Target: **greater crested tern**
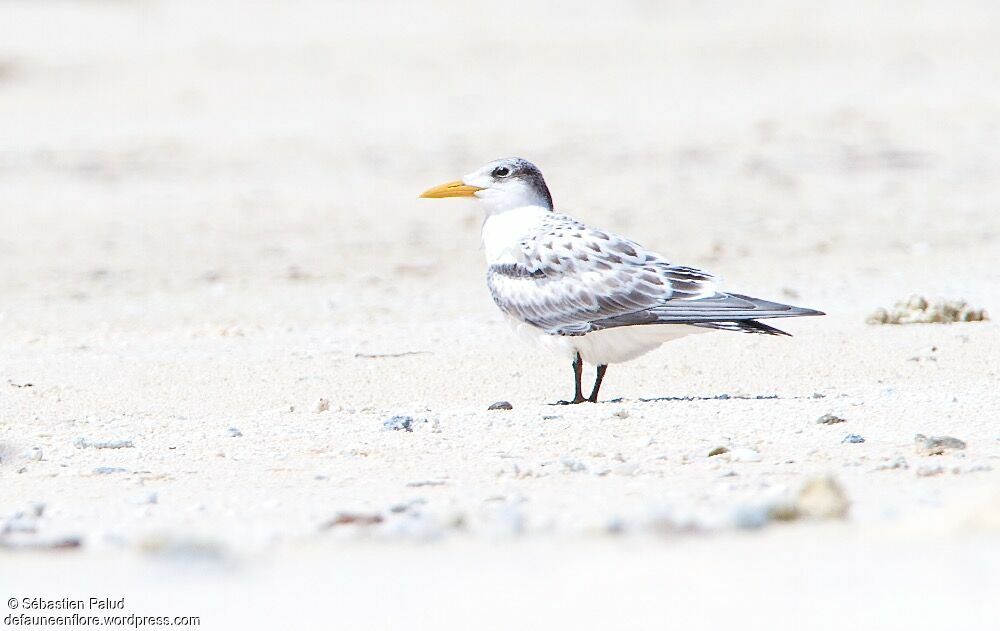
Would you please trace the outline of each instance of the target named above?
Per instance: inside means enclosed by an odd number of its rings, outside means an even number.
[[[482,228],[482,241],[488,265],[487,282],[494,301],[518,332],[571,360],[575,379],[574,399],[560,403],[596,402],[608,364],[628,361],[688,334],[718,330],[775,335],[789,335],[757,320],[773,318],[825,315],[821,312],[718,290],[719,279],[703,270],[671,264],[666,258],[614,233],[590,227],[568,215],[555,213],[551,195],[538,167],[520,157],[495,160],[458,180],[428,189],[421,198],[473,197],[479,200],[487,213]],[[581,385],[583,362],[596,366],[596,378],[590,397],[584,397]]]

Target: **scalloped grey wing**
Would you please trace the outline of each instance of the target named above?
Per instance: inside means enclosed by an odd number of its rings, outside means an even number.
[[[525,238],[511,252],[513,261],[489,266],[487,280],[494,302],[507,315],[555,335],[580,335],[607,328],[661,323],[696,324],[818,314],[812,311],[738,295],[717,292],[717,278],[708,273],[694,268],[673,265],[634,242],[604,231],[591,228],[565,215],[550,215],[538,232]]]
[[[567,263],[563,260],[558,271],[551,265],[533,269],[514,263],[494,265],[488,269],[488,284],[494,300],[501,310],[509,315],[553,334],[580,335],[602,328],[626,325],[625,319],[659,308],[673,297],[681,301],[714,292],[714,277],[692,268],[672,267],[660,261],[639,265],[617,265],[612,271],[594,269],[593,264],[567,270]],[[628,322],[628,324],[652,323],[654,319],[642,315],[643,321]],[[601,328],[594,325],[599,322],[609,323]]]

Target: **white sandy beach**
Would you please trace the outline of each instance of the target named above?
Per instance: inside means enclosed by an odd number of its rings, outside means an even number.
[[[1000,8],[988,2],[633,3],[535,7],[455,2],[15,2],[0,3],[0,597],[126,596],[129,614],[200,615],[202,628],[996,629],[1000,617],[1000,144]],[[823,310],[828,316],[780,322],[792,339],[720,333],[685,338],[628,364],[611,366],[598,405],[550,406],[573,393],[570,365],[519,342],[489,299],[479,243],[480,214],[471,202],[416,199],[420,191],[508,154],[525,156],[543,169],[559,210],[623,234],[679,262],[719,273],[730,290]],[[912,295],[965,300],[995,317],[986,323],[867,325],[868,314]],[[849,504],[845,517],[781,519],[806,484],[831,477]],[[936,456],[918,453],[914,435],[956,437],[967,445]],[[411,417],[410,431],[385,428],[396,417]],[[486,410],[503,399],[513,410]]]

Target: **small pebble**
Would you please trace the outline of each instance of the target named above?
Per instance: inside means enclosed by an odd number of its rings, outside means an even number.
[[[43,457],[43,452],[41,448],[37,447],[33,447],[26,452],[26,456],[28,460],[35,461],[41,461]]]
[[[729,449],[723,446],[718,446],[720,447],[716,447],[709,451],[708,457],[712,457],[724,454],[729,452]]]
[[[816,423],[819,424],[829,425],[846,422],[847,420],[832,414],[828,413],[823,415],[816,420]]]
[[[512,404],[507,401],[497,401],[488,406],[488,410],[512,410],[513,408]]]
[[[116,467],[98,467],[93,470],[93,474],[103,475],[121,473],[125,473],[128,471],[124,468]]]
[[[238,428],[232,427],[227,430],[227,435],[230,437],[242,437],[243,435],[241,431]]]
[[[345,512],[339,514],[332,519],[321,525],[320,530],[327,530],[335,527],[347,525],[368,526],[373,526],[381,523],[385,520],[382,515],[374,513],[349,513]]]
[[[914,436],[916,450],[918,454],[926,456],[933,455],[940,455],[953,450],[964,450],[966,447],[966,443],[959,439],[949,436],[926,436],[922,434],[918,434]]]
[[[915,475],[922,477],[926,477],[935,476],[944,473],[944,468],[939,465],[925,465],[918,468]]]
[[[614,412],[614,416],[618,418],[624,419],[629,418],[630,414],[628,410],[624,408],[620,408]]]
[[[313,412],[318,414],[329,411],[330,407],[330,401],[324,398],[320,398],[313,406]]]
[[[413,418],[410,416],[396,415],[383,422],[383,430],[398,431],[402,430],[408,432],[412,432]]]
[[[864,443],[865,439],[861,435],[852,433],[847,435],[843,438],[841,442],[844,443],[853,444]]]

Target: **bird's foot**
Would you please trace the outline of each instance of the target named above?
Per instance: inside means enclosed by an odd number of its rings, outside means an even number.
[[[572,400],[561,400],[551,405],[570,405],[577,404],[590,401],[589,399],[585,398],[581,395],[579,395]]]

